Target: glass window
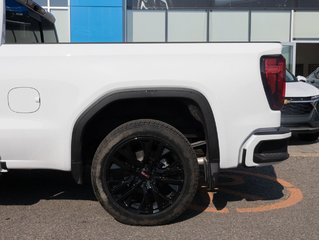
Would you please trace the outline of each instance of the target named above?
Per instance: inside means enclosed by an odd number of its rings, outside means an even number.
[[[274,41],[289,42],[290,38],[290,12],[279,11],[275,12],[265,11],[255,11],[251,13],[251,41]]]
[[[143,9],[147,10],[162,9],[217,9],[215,8],[224,9],[261,9],[259,10],[268,9],[279,9],[283,10],[300,9],[319,9],[319,0],[126,0],[127,4],[127,9]]]
[[[293,0],[248,0],[250,1],[244,0],[215,0],[213,4],[216,7],[236,7],[255,8],[285,8],[293,6]]]
[[[35,2],[41,6],[45,6],[45,8],[48,4],[46,3],[49,1],[45,0],[36,0],[33,2]]]
[[[278,9],[278,8],[283,9],[291,9],[294,5],[296,0],[127,0],[127,9],[162,9],[209,9],[220,8],[224,9],[237,8],[256,8],[263,9],[267,8]],[[311,6],[313,0],[307,0]],[[297,0],[302,1],[304,0]]]
[[[9,17],[8,19],[7,17],[6,26],[6,35],[5,42],[8,43],[41,43],[40,27],[39,23],[38,23],[31,18],[30,17],[16,19]]]
[[[43,19],[42,24],[43,33],[44,43],[57,43],[58,41],[56,32],[54,24],[50,22],[45,19]]]
[[[293,54],[294,46],[289,43],[288,44],[290,45],[287,45],[283,44],[282,51],[282,55],[285,57],[286,61],[286,67],[289,71],[293,72],[294,71],[293,66]]]
[[[68,0],[50,0],[50,6],[53,7],[51,6],[58,7],[67,7],[68,5]]]
[[[170,11],[168,14],[168,42],[202,42],[207,41],[207,12],[201,11],[182,11],[174,12]]]
[[[319,8],[319,0],[297,0],[297,7],[300,8],[310,8],[308,9],[315,8]]]
[[[29,15],[29,11],[27,7],[14,1],[6,1],[6,30],[5,43],[38,43],[42,41],[40,32],[41,28],[40,22],[35,20],[34,18]]]
[[[319,21],[319,12],[314,12],[308,11],[302,12],[296,11],[294,17],[294,38],[298,39],[309,39],[313,38],[318,39],[319,37],[319,29],[316,23],[318,23]]]
[[[213,6],[213,0],[126,0],[127,4],[127,9],[141,9],[145,10],[172,9],[198,9],[209,8]]]
[[[249,11],[233,11],[229,12],[223,11],[214,11],[210,13],[210,41],[249,41]]]
[[[56,19],[55,26],[56,28],[59,41],[60,42],[69,42],[70,35],[69,28],[70,30],[69,23],[69,11],[67,10],[62,10],[58,9],[60,10],[51,10],[51,12],[54,16]]]
[[[57,38],[54,24],[47,19],[42,16],[41,13],[37,13],[28,9],[26,6],[15,1],[7,0],[6,3],[6,30],[5,43],[16,43],[20,44],[33,43],[46,43],[48,42],[53,43],[57,43]]]
[[[286,82],[297,82],[298,81],[292,73],[290,73],[287,69],[286,72]]]
[[[165,42],[165,11],[127,11],[127,41],[132,42]]]

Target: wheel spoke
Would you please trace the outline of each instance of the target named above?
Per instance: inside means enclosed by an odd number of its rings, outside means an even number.
[[[171,152],[170,150],[167,150],[167,152],[163,152],[162,157],[164,159],[169,159],[170,158],[172,153]]]
[[[124,203],[126,207],[130,207],[131,205],[133,200],[133,196],[131,194],[124,202]]]
[[[149,162],[154,163],[159,161],[160,160],[164,150],[164,145],[160,142],[152,140],[142,141],[142,145],[144,153],[144,159],[143,159],[145,163]]]
[[[119,168],[120,169],[110,169],[108,175],[108,180],[119,181],[123,181],[123,180],[128,178],[131,174],[131,171],[129,170],[127,170]]]
[[[184,181],[183,179],[177,179],[165,177],[162,177],[154,176],[154,179],[158,180],[164,183],[175,185],[181,185],[185,182]]]
[[[129,188],[126,192],[117,199],[116,202],[121,202],[128,198],[128,197],[134,193],[135,193],[135,191],[141,184],[141,182],[140,182],[136,184],[135,184]]]
[[[171,199],[164,195],[160,193],[156,187],[154,185],[152,188],[152,192],[154,197],[158,204],[158,205],[160,209],[160,206],[163,201],[170,204],[172,200],[173,199]]]
[[[132,185],[136,185],[138,183],[136,179],[128,178],[130,179],[119,181],[116,182],[118,182],[119,182],[118,184],[112,187],[111,192],[111,193],[115,194],[120,192],[119,191],[123,190],[129,186]],[[107,180],[106,183],[108,184],[112,184],[112,182],[115,182],[117,181],[116,180],[111,179],[113,180]]]
[[[160,161],[165,147],[161,142],[158,142],[158,143],[155,149],[154,154],[154,159],[152,159],[156,162]]]
[[[152,147],[154,142],[150,140],[145,140],[147,141],[143,141],[141,142],[143,151],[144,153],[144,157],[143,159],[144,163],[148,162],[150,157],[151,157],[152,151]]]
[[[167,177],[172,176],[177,176],[183,174],[183,170],[178,166],[174,166],[172,167],[170,166],[166,168],[161,169],[163,168],[157,168],[155,173],[158,175]]]
[[[143,212],[148,212],[148,213],[152,212],[152,210],[150,204],[150,198],[148,190],[145,188],[147,187],[143,187],[143,196],[142,200],[138,209],[140,213]]]
[[[116,184],[117,182],[117,185],[123,182],[121,180],[111,179],[110,179],[106,181],[106,184]]]
[[[127,185],[129,183],[125,182],[122,182],[116,185],[111,189],[111,193],[116,194],[120,191],[124,189]],[[108,184],[108,181],[107,182]]]
[[[113,163],[117,165],[119,167],[124,170],[126,170],[130,172],[132,172],[132,170],[131,166],[124,161],[122,161],[119,159],[115,157],[113,157]]]
[[[172,205],[180,194],[184,183],[184,172],[182,163],[175,151],[171,149],[167,143],[156,138],[148,137],[135,137],[130,140],[127,140],[114,151],[110,160],[110,164],[107,165],[107,173],[105,182],[109,192],[110,198],[122,207],[133,213],[150,215],[162,211]]]
[[[138,167],[140,166],[140,162],[137,160],[136,155],[132,148],[131,144],[127,144],[126,146],[121,149],[120,150],[118,153],[122,158],[122,159],[130,165],[134,167]]]

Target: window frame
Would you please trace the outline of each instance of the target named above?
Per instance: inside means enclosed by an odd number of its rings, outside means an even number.
[[[196,5],[196,0],[188,1],[184,0],[186,5],[183,5],[183,1],[175,0],[170,0],[174,3],[179,1],[179,5],[169,8],[169,10],[187,10],[187,9],[191,10],[195,9],[208,10],[319,10],[319,1],[313,2],[308,1],[305,5],[304,0],[289,0],[285,3],[286,2],[279,3],[275,0],[272,0],[272,3],[269,3],[269,0],[256,0],[248,2],[243,0],[240,2],[232,0],[225,1],[221,4],[215,3],[211,0],[202,1],[201,6]],[[138,0],[125,0],[126,4],[125,8],[128,10],[137,10],[135,2]]]

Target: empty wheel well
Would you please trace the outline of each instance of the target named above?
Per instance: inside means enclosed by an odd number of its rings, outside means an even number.
[[[83,166],[91,164],[95,151],[104,138],[114,129],[120,125],[131,120],[144,119],[152,119],[162,121],[173,126],[185,135],[190,142],[194,142],[200,140],[206,140],[206,146],[202,150],[208,157],[208,161],[212,163],[219,163],[219,147],[217,131],[212,110],[206,98],[200,93],[190,89],[171,89],[159,88],[161,89],[133,90],[123,91],[105,96],[100,99],[89,107],[78,119],[74,126],[72,137],[71,162],[72,174],[77,183],[82,183],[83,170]]]

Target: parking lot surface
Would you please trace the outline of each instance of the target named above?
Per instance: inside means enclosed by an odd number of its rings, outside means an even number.
[[[319,143],[307,145],[294,140],[289,147],[290,157],[287,161],[274,166],[252,169],[244,169],[228,170],[221,174],[218,187],[215,191],[209,192],[204,188],[200,189],[189,210],[173,223],[168,225],[152,227],[140,227],[123,225],[107,214],[96,200],[89,184],[81,186],[75,184],[69,173],[45,171],[10,172],[0,177],[0,220],[1,228],[0,239],[146,239],[281,239],[319,239]]]

